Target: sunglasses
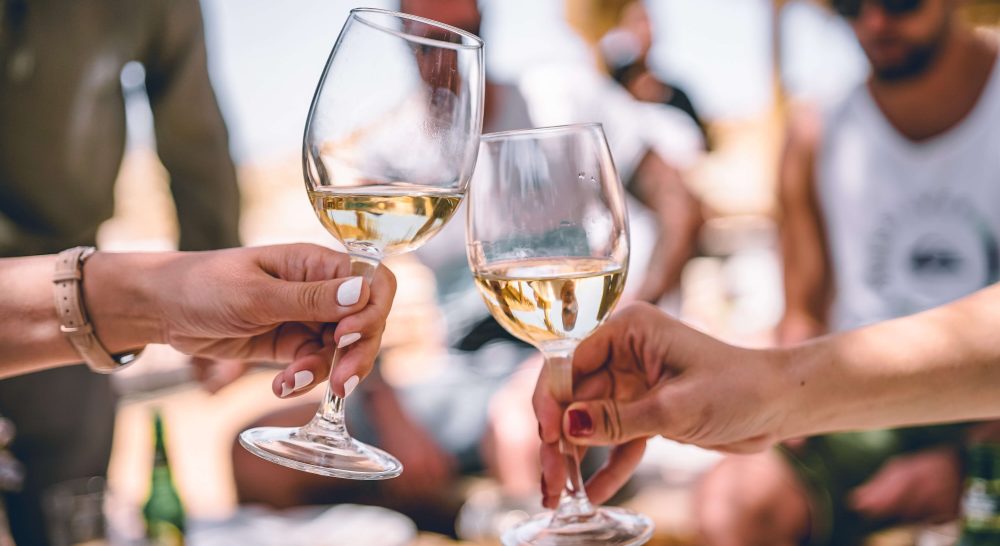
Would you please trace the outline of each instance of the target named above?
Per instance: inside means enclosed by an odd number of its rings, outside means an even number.
[[[923,0],[832,0],[832,6],[837,13],[842,16],[849,19],[856,19],[860,14],[863,6],[866,1],[876,2],[889,16],[900,16],[912,13],[920,9],[923,4]]]

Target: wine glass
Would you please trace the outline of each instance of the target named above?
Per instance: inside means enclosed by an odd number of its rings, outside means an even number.
[[[468,257],[477,285],[492,315],[512,334],[540,349],[545,359],[544,369],[556,400],[568,403],[572,398],[572,357],[576,346],[605,320],[619,299],[626,280],[629,254],[629,236],[624,193],[600,124],[582,124],[482,135],[478,178],[470,193],[467,223]],[[598,546],[642,544],[652,535],[653,523],[646,517],[624,509],[592,506],[583,487],[577,449],[563,441],[560,447],[566,458],[568,479],[557,510],[536,516],[503,533],[504,545]]]
[[[352,273],[370,279],[383,258],[414,250],[440,230],[460,205],[475,165],[482,122],[484,78],[482,41],[473,34],[427,19],[379,9],[361,8],[352,10],[330,54],[312,102],[306,124],[303,145],[303,166],[309,198],[322,225],[344,245],[351,257]],[[300,428],[261,427],[242,432],[240,443],[255,454],[274,463],[317,474],[351,479],[372,480],[399,476],[403,465],[388,453],[350,438],[345,426],[344,401],[328,389],[314,419]],[[339,348],[332,361],[335,368],[342,352]]]

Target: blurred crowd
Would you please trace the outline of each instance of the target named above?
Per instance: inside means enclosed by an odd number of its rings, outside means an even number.
[[[868,64],[868,76],[823,102],[786,96],[777,66],[773,112],[751,132],[701,114],[697,95],[662,76],[650,58],[658,38],[649,0],[554,0],[587,55],[532,64],[512,82],[487,76],[484,132],[595,121],[603,124],[621,180],[628,191],[634,249],[625,299],[649,302],[717,335],[746,344],[789,344],[938,306],[1000,280],[1000,160],[1000,78],[997,35],[988,26],[1000,19],[1000,3],[950,0],[832,0],[812,3],[851,28]],[[197,250],[237,245],[242,201],[243,243],[268,241],[274,218],[319,224],[285,208],[288,200],[309,207],[298,180],[283,185],[261,179],[283,169],[237,169],[229,151],[229,136],[209,77],[204,25],[198,0],[167,1],[87,0],[69,3],[4,0],[0,23],[0,257],[40,254],[98,241],[113,248],[170,207],[162,188],[135,185],[126,149],[124,66],[138,60],[155,130],[155,151],[165,171],[137,170],[168,179],[180,249]],[[236,504],[284,509],[312,505],[361,504],[385,507],[408,516],[421,531],[486,542],[513,516],[538,511],[538,438],[529,400],[541,364],[531,347],[511,336],[489,316],[468,273],[460,219],[418,252],[393,264],[402,283],[380,369],[347,400],[352,435],[396,455],[407,470],[398,478],[379,483],[324,478],[273,465],[240,448],[233,437],[224,437]],[[659,533],[707,545],[859,544],[888,528],[956,521],[963,480],[962,454],[972,442],[1000,439],[996,422],[805,437],[764,455],[720,457],[664,446],[649,449],[647,468],[612,502],[633,503],[666,525]],[[0,382],[0,413],[17,427],[9,447],[23,479],[3,494],[7,520],[16,544],[48,545],[44,500],[49,489],[68,480],[108,475],[114,434],[126,435],[110,378],[76,366]],[[491,15],[477,0],[401,0],[395,8],[479,34]],[[247,407],[249,413],[233,416],[233,429],[262,424],[292,426],[307,422],[317,406],[310,400]],[[718,177],[741,175],[740,153],[757,156],[749,165],[773,179],[750,197],[769,204],[732,207],[732,195],[718,196]],[[202,388],[222,394],[240,389],[266,363],[200,362]],[[119,383],[128,403],[164,395],[156,380],[134,376]],[[118,189],[118,209],[130,208],[133,224],[113,218],[116,179],[133,186]],[[684,502],[649,490],[676,490],[680,474]],[[583,464],[592,471],[602,463],[602,453],[594,449]]]

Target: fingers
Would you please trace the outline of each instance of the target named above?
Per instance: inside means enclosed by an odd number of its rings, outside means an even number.
[[[240,377],[245,373],[250,363],[242,360],[226,359],[215,359],[196,356],[192,356],[191,361],[194,378],[199,381],[204,389],[210,393],[214,394]]]
[[[258,307],[257,312],[264,314],[263,323],[306,322],[318,322],[325,323],[338,322],[346,317],[362,310],[368,302],[369,288],[361,276],[354,276],[321,281],[295,282],[277,279],[269,279],[266,285],[268,289],[262,292],[253,304]]]
[[[608,321],[580,343],[574,352],[573,366],[575,375],[580,374],[589,374],[602,368],[610,361],[616,340],[623,339],[623,329],[627,327],[624,312],[612,316]]]
[[[905,455],[891,460],[880,468],[868,481],[851,491],[849,497],[850,506],[860,513],[872,518],[897,517],[905,517],[915,499],[911,487],[915,480],[927,480],[926,473],[920,467],[912,465],[922,454],[907,456]],[[941,472],[934,471],[929,473],[940,479]]]
[[[902,502],[906,483],[891,476],[881,479],[877,474],[874,479],[852,491],[849,498],[850,505],[854,510],[871,518],[879,518],[891,515],[898,511]]]
[[[562,429],[567,438],[574,444],[583,445],[615,445],[638,438],[659,435],[666,417],[664,410],[660,406],[654,390],[635,401],[620,401],[608,399],[572,403],[567,409],[562,419]]]
[[[565,458],[559,450],[558,441],[554,443],[543,443],[540,448],[540,458],[542,474],[541,483],[542,503],[544,507],[551,509],[556,508],[567,478],[565,463]]]
[[[292,282],[311,282],[352,276],[349,255],[321,246],[306,243],[300,244],[265,246],[251,249],[255,254],[256,262],[260,268],[273,278]]]
[[[387,268],[380,266],[373,278],[371,285],[371,296],[366,307],[359,312],[344,319],[337,325],[335,338],[339,351],[330,382],[334,392],[343,397],[348,395],[372,370],[380,348],[381,340],[387,318],[391,308],[396,288],[395,278]]]
[[[323,329],[322,342],[315,336],[297,346],[291,363],[283,370],[276,375],[272,382],[272,390],[279,398],[288,398],[306,393],[328,376],[335,348],[330,326]],[[304,328],[301,324],[294,326]]]
[[[609,500],[619,489],[624,486],[639,464],[645,451],[647,438],[639,438],[612,448],[607,461],[588,481],[586,487],[591,503],[602,504]]]
[[[211,367],[215,364],[215,359],[199,356],[191,356],[189,363],[191,366],[193,378],[200,383],[204,384],[211,373]]]
[[[539,423],[539,432],[540,438],[544,444],[553,444],[559,441],[561,434],[562,408],[552,395],[549,388],[547,374],[541,373],[538,378],[532,400],[536,417]]]

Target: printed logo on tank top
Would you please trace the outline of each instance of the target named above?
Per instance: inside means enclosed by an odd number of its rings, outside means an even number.
[[[869,238],[865,275],[867,284],[887,302],[893,315],[900,316],[917,312],[954,300],[996,282],[1000,276],[1000,249],[990,227],[974,203],[966,197],[943,191],[920,194],[900,207],[881,216]]]

